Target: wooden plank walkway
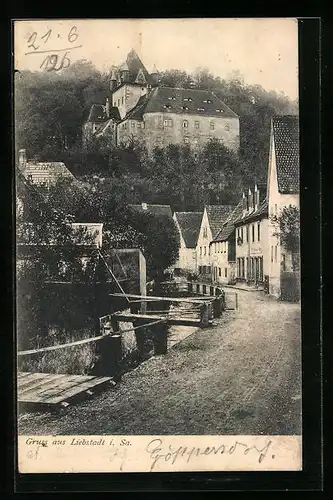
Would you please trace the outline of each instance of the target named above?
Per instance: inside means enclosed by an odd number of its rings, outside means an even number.
[[[122,298],[137,299],[138,302],[161,301],[167,302],[182,303],[190,303],[188,304],[197,303],[202,303],[202,299],[204,299],[208,302],[215,298],[208,296],[198,299],[198,297],[190,298],[171,297],[149,296],[144,296],[133,294],[110,293],[110,296]],[[131,302],[136,302],[136,300],[131,300]]]
[[[19,372],[17,378],[18,405],[21,409],[32,410],[58,410],[66,407],[70,404],[91,396],[95,393],[111,385],[116,385],[111,377],[102,377],[77,375],[42,373]]]

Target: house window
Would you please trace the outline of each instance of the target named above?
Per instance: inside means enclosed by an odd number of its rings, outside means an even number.
[[[271,262],[273,262],[273,246],[271,246]]]
[[[228,124],[225,125],[225,130],[228,131],[230,130],[230,125]]]
[[[275,262],[277,262],[277,244],[275,247]]]
[[[188,122],[189,121],[185,120],[183,122],[183,128],[188,128]]]
[[[224,253],[226,253],[227,249],[227,242],[224,242]]]
[[[219,268],[219,277],[221,277],[221,268]]]
[[[184,143],[188,144],[189,142],[189,137],[184,137]]]
[[[228,274],[228,270],[226,267],[225,269],[225,276],[226,278]]]
[[[249,227],[247,224],[246,229],[246,242],[250,241],[249,240]]]
[[[214,130],[215,128],[215,123],[214,122],[210,122],[210,130]]]
[[[199,129],[200,125],[199,121],[195,121],[195,128],[198,129]]]
[[[124,98],[122,95],[121,102],[123,106],[124,103]]]
[[[253,223],[252,228],[252,242],[256,241],[255,240],[255,227]]]
[[[135,127],[135,123],[133,120],[131,123],[131,127],[134,128]]]
[[[200,247],[200,256],[202,256],[202,247]]]
[[[206,246],[204,246],[204,257],[206,254]]]
[[[259,243],[260,240],[260,222],[258,222],[257,227],[257,237]]]
[[[172,119],[169,119],[168,122],[168,126],[171,127],[173,126],[173,122]]]
[[[274,212],[276,216],[277,214],[277,204],[275,204],[275,211]]]
[[[118,99],[118,108],[120,105],[120,99]]]
[[[198,144],[198,140],[196,137],[194,140],[194,144],[197,145]]]

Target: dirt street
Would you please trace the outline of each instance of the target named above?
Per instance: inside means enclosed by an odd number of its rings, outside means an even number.
[[[167,355],[152,358],[124,376],[118,386],[71,408],[63,416],[46,414],[22,414],[19,419],[19,434],[121,434],[125,435],[136,434],[251,434],[301,434],[301,361],[300,304],[281,303],[261,292],[238,291],[239,310],[226,311],[219,320],[214,320],[215,326],[204,330],[199,330],[169,350]]]

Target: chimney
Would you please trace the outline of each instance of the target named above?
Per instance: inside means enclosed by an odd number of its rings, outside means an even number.
[[[26,154],[26,149],[20,149],[18,154],[18,158],[19,166],[21,169],[25,169],[27,161]]]
[[[158,79],[159,77],[157,69],[155,63],[151,74],[151,76],[150,74],[152,80],[152,84],[154,85],[158,85]]]
[[[249,188],[248,193],[248,209],[250,213],[252,211],[254,206],[253,203],[253,195],[251,189],[252,188]]]
[[[108,118],[110,117],[110,103],[108,98],[106,98],[106,103],[105,107],[107,119]]]
[[[258,209],[259,205],[259,191],[257,185],[258,184],[255,184],[254,191],[254,210],[256,211]]]
[[[147,210],[148,208],[147,203],[142,203],[142,210]]]
[[[247,199],[245,194],[243,191],[242,200],[243,214],[243,218],[246,215],[248,207],[247,206]]]

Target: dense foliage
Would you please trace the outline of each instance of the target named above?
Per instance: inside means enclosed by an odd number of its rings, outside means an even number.
[[[206,145],[198,154],[198,158],[194,158],[194,153],[188,147],[172,146],[154,151],[153,157],[149,158],[143,147],[134,141],[130,145],[113,148],[102,140],[82,147],[82,126],[87,117],[92,103],[105,103],[108,85],[108,75],[101,73],[88,61],[78,61],[58,75],[53,72],[35,73],[25,71],[16,75],[15,96],[17,147],[27,149],[28,156],[46,160],[64,161],[75,175],[84,176],[90,183],[94,175],[106,179],[126,202],[170,203],[177,210],[201,209],[204,203],[237,202],[242,187],[255,181],[266,181],[269,145],[270,119],[275,114],[297,114],[297,103],[290,101],[286,96],[266,91],[258,85],[246,85],[240,74],[234,73],[228,80],[213,76],[207,69],[198,69],[192,76],[181,70],[170,70],[160,74],[160,84],[167,86],[193,87],[211,90],[240,116],[240,155],[237,157],[216,141]]]

